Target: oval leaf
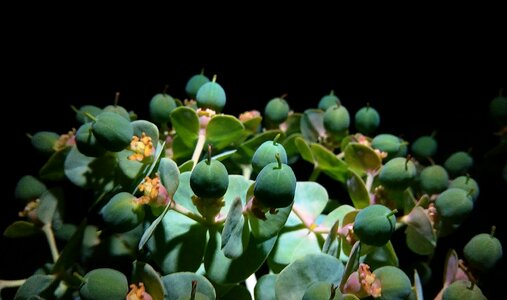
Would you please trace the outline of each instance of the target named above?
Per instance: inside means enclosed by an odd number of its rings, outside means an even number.
[[[23,285],[20,286],[15,295],[13,299],[20,300],[24,300],[33,299],[37,296],[42,297],[42,299],[46,298],[51,296],[50,290],[55,287],[55,275],[45,275],[37,274],[28,278]]]
[[[357,175],[353,170],[348,171],[349,177],[347,180],[347,190],[355,208],[360,209],[364,208],[368,206],[370,202],[370,198],[369,193],[362,178]]]
[[[193,149],[198,138],[199,132],[199,119],[195,111],[187,106],[181,106],[174,109],[170,114],[171,122],[177,134],[181,139],[181,141],[185,146]]]
[[[159,139],[159,132],[158,127],[154,124],[146,120],[136,120],[132,122],[131,123],[131,124],[133,128],[133,133],[140,138],[142,135],[144,132],[147,136],[151,137],[152,142],[155,147],[157,146]]]
[[[165,289],[159,274],[153,269],[153,267],[146,263],[138,261],[133,261],[133,270],[132,277],[131,281],[136,284],[141,282],[144,284],[146,291],[151,295],[153,300],[160,300],[164,299]]]
[[[243,214],[243,209],[240,198],[236,198],[232,204],[226,219],[222,233],[222,250],[225,256],[229,258],[234,259],[240,256],[244,251],[247,247],[250,235],[250,231],[248,229],[248,225],[245,221]]]
[[[324,136],[325,132],[323,121],[324,112],[319,109],[309,109],[305,110],[300,120],[300,129],[303,136],[307,141],[314,142],[318,142],[320,136]]]
[[[5,237],[14,238],[18,238],[31,236],[41,232],[39,227],[38,227],[33,223],[25,221],[15,221],[7,227],[3,233]]]
[[[178,272],[180,273],[175,273],[164,276],[161,279],[166,291],[165,299],[170,300],[191,299],[192,287],[192,282],[195,282],[196,292],[208,297],[210,299],[216,299],[216,293],[214,288],[210,281],[201,275],[193,273],[187,272]]]
[[[376,170],[380,168],[382,162],[381,159],[375,152],[372,148],[362,144],[352,142],[347,145],[344,151],[344,157],[346,162],[350,167],[358,172],[371,172]]]
[[[179,183],[179,177],[180,171],[176,163],[172,160],[164,157],[165,158],[161,158],[158,170],[159,176],[160,174],[160,179],[163,185],[166,189],[168,193],[169,197],[173,197],[178,187]]]
[[[437,237],[430,220],[428,216],[424,210],[421,206],[417,206],[412,209],[409,215],[403,218],[403,221],[408,225],[406,231],[406,236],[407,246],[414,252],[421,255],[428,255],[432,254],[436,246]]]
[[[206,129],[206,144],[211,144],[214,150],[222,149],[230,145],[236,145],[241,142],[241,138],[245,129],[243,125],[239,120],[232,116],[228,115],[215,115],[209,122]]]
[[[277,276],[276,274],[266,274],[264,275],[258,279],[257,283],[254,289],[254,295],[256,300],[276,300],[275,289],[275,287]]]
[[[312,152],[310,148],[304,139],[300,137],[296,137],[295,141],[295,145],[300,153],[302,158],[306,161],[312,163],[310,164],[314,164],[314,160]]]

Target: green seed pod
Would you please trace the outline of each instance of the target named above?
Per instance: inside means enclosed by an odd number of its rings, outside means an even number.
[[[326,111],[329,107],[337,105],[341,105],[341,103],[339,99],[334,93],[334,91],[331,91],[329,95],[326,95],[321,98],[318,104],[318,108],[324,111]]]
[[[197,92],[196,96],[196,100],[199,108],[208,108],[213,110],[217,112],[221,112],[226,103],[226,95],[224,90],[220,84],[216,83],[214,78],[213,82],[208,82],[202,85]]]
[[[446,169],[439,165],[434,165],[424,168],[420,174],[420,186],[422,191],[430,195],[435,194],[441,193],[442,191],[446,190],[449,184],[449,179]]]
[[[449,188],[457,188],[465,190],[471,197],[474,202],[475,202],[479,195],[480,191],[478,183],[472,178],[468,176],[460,176],[456,178],[450,183]]]
[[[451,177],[454,177],[466,174],[469,169],[473,166],[473,158],[466,152],[461,151],[454,153],[450,156],[447,159],[444,163],[444,166],[448,172]]]
[[[449,285],[444,291],[442,296],[442,300],[488,300],[483,294],[479,287],[475,284],[473,284],[469,281],[462,280],[458,280]]]
[[[375,149],[377,149],[387,153],[386,161],[390,160],[395,157],[402,157],[406,156],[407,149],[406,145],[399,137],[389,134],[379,134],[372,139],[371,146]]]
[[[469,265],[478,270],[485,272],[491,271],[502,257],[503,253],[502,246],[499,240],[491,234],[483,233],[475,236],[466,244],[463,250],[464,256]]]
[[[435,205],[440,216],[444,221],[449,221],[454,224],[460,224],[470,213],[473,209],[473,202],[471,198],[466,191],[456,188],[449,188],[438,196],[435,202]]]
[[[121,192],[112,197],[106,205],[101,209],[100,213],[107,226],[115,232],[124,232],[132,230],[142,222],[145,214],[143,206],[138,203],[136,197],[129,193],[125,192]]]
[[[19,180],[16,186],[15,191],[15,197],[19,199],[23,200],[27,202],[35,199],[40,197],[47,189],[44,183],[40,181],[36,178],[30,175],[25,175]]]
[[[282,163],[287,164],[287,156],[286,151],[283,145],[277,142],[277,137],[274,141],[267,141],[262,144],[258,147],[253,156],[252,161],[253,172],[259,173],[268,163],[276,162],[275,154],[279,153]]]
[[[93,120],[89,118],[86,114],[88,114],[94,117],[98,116],[102,111],[102,109],[96,106],[92,105],[83,105],[76,114],[76,120],[80,123],[82,124],[93,121]]]
[[[383,205],[375,204],[377,205],[372,205],[360,210],[355,219],[353,227],[354,232],[359,238],[362,243],[375,246],[383,246],[389,241],[395,229],[396,219],[393,212],[388,208]]]
[[[375,270],[373,273],[380,281],[381,285],[381,296],[374,299],[385,300],[400,300],[407,299],[411,292],[412,288],[410,280],[406,274],[400,269],[396,267],[392,266],[385,266]]]
[[[60,136],[56,133],[47,131],[42,131],[35,133],[31,138],[31,143],[34,148],[38,151],[45,155],[50,155],[55,152],[54,148],[53,148],[55,144],[58,140]]]
[[[302,299],[305,300],[318,300],[322,299],[331,300],[342,300],[343,296],[339,289],[335,286],[328,282],[319,281],[310,285],[306,290]],[[332,293],[335,295],[331,298]]]
[[[129,121],[131,121],[130,117],[130,113],[123,107],[118,105],[107,105],[103,110],[103,112],[110,112],[115,113],[121,116],[125,119]]]
[[[288,117],[289,112],[290,108],[286,100],[282,98],[272,98],[267,104],[264,111],[264,116],[266,120],[274,124],[279,124],[285,121]]]
[[[166,123],[170,121],[170,114],[173,109],[176,108],[176,103],[174,99],[169,95],[165,93],[159,93],[154,96],[151,100],[149,106],[151,119],[155,122],[160,123]]]
[[[195,195],[201,198],[210,199],[216,199],[222,197],[227,190],[229,183],[228,172],[225,166],[218,160],[212,160],[208,158],[199,162],[192,171],[190,178],[190,186]]]
[[[425,158],[432,157],[436,154],[438,145],[435,139],[431,136],[421,136],[412,143],[411,148],[412,153],[416,158],[420,159]]]
[[[493,119],[494,120],[501,126],[503,126],[507,124],[507,97],[503,96],[498,96],[491,101],[489,106],[490,110],[490,114]]]
[[[92,132],[92,123],[86,123],[81,125],[76,134],[75,138],[77,149],[83,154],[90,157],[98,157],[102,155],[106,152],[106,149],[99,143],[95,137]]]
[[[107,150],[115,152],[123,150],[130,144],[133,134],[133,128],[130,122],[118,114],[110,112],[104,112],[96,117],[96,121],[92,125],[92,132],[102,146]]]
[[[296,188],[296,177],[291,167],[282,163],[279,157],[278,161],[268,164],[259,172],[254,185],[254,195],[256,199],[266,207],[275,208],[285,207],[289,205],[293,202]]]
[[[385,187],[396,190],[404,190],[410,186],[416,176],[416,168],[413,162],[406,158],[396,157],[389,161],[381,168],[379,176],[380,183]]]
[[[195,99],[198,91],[200,87],[209,82],[211,82],[209,78],[202,74],[199,74],[192,76],[188,81],[185,87],[185,90],[187,94],[191,99]]]
[[[128,281],[124,274],[113,269],[105,268],[98,268],[100,269],[95,269],[87,273],[84,277],[85,282],[82,285],[79,292],[81,297],[85,300],[101,300],[105,299],[116,300],[123,300],[126,298],[128,291]]]
[[[380,123],[380,116],[378,112],[373,108],[369,106],[366,106],[357,111],[355,115],[355,126],[358,131],[363,134],[368,135],[374,132],[378,127]]]
[[[350,124],[350,118],[348,110],[342,105],[338,106],[333,106],[327,109],[323,116],[324,127],[327,131],[333,134],[341,134],[345,133],[348,128]]]

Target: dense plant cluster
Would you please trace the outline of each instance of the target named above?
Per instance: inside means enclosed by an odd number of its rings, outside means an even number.
[[[17,287],[16,299],[243,299],[421,299],[425,297],[443,299],[484,299],[478,279],[495,267],[502,256],[502,247],[493,232],[473,234],[463,250],[464,258],[450,248],[442,270],[430,270],[428,265],[441,237],[451,235],[470,215],[480,194],[479,184],[468,172],[474,163],[473,156],[459,149],[442,162],[433,161],[438,147],[435,136],[422,136],[410,142],[392,134],[376,132],[382,118],[370,104],[352,114],[334,93],[324,95],[316,107],[300,112],[292,112],[284,96],[271,99],[262,112],[254,110],[235,116],[221,113],[226,103],[226,93],[218,81],[199,74],[191,77],[185,88],[188,98],[181,102],[164,91],[154,96],[149,103],[150,121],[142,119],[116,103],[102,108],[92,105],[75,108],[77,127],[64,134],[42,131],[30,136],[33,148],[48,158],[38,173],[21,177],[16,187],[15,196],[25,207],[18,220],[5,229],[4,236],[20,238],[43,233],[46,237],[53,259],[25,280],[0,280],[0,289]],[[66,191],[69,182],[88,194],[86,218],[76,223],[66,215],[67,207],[72,206],[73,196]],[[496,97],[491,104],[492,115],[501,126],[507,124],[507,97]],[[433,272],[445,273],[440,294],[423,296],[423,287]],[[318,180],[325,175],[348,192],[346,199],[330,199],[327,189]],[[395,247],[406,247],[422,259],[411,266],[400,266]],[[393,245],[392,236],[398,229],[405,232],[405,245]],[[297,164],[313,165],[312,174],[297,171]]]

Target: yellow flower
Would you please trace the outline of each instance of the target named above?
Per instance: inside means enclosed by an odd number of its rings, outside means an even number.
[[[152,299],[151,295],[146,292],[145,289],[144,285],[141,281],[138,285],[132,284],[128,287],[131,289],[126,298],[128,300],[152,300]]]
[[[160,179],[158,175],[153,179],[146,177],[144,181],[139,185],[139,190],[144,194],[137,199],[140,204],[148,204],[158,206],[164,206],[168,203],[169,199],[167,191],[164,186],[160,183]]]
[[[135,153],[131,155],[127,158],[130,160],[134,160],[141,161],[150,156],[153,155],[154,151],[153,145],[151,137],[147,136],[143,131],[141,138],[137,136],[133,136],[130,145],[130,150],[134,152]]]
[[[59,138],[55,143],[53,147],[54,150],[58,152],[66,148],[75,144],[75,137],[76,129],[73,128],[73,129],[66,134],[62,134]]]

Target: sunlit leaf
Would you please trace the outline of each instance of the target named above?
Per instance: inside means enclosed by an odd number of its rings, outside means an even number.
[[[243,136],[244,128],[243,124],[236,118],[230,115],[215,115],[209,122],[206,129],[206,144],[211,144],[213,148],[217,150],[222,149],[230,145],[236,145],[240,143],[242,139],[240,138]]]
[[[349,177],[347,180],[347,189],[350,197],[353,203],[355,208],[360,209],[367,207],[370,203],[370,196],[364,182],[353,170],[348,171]]]
[[[359,172],[371,172],[376,170],[380,168],[382,161],[372,148],[362,144],[356,143],[349,143],[344,150],[345,158],[346,163],[353,169]]]
[[[171,122],[177,134],[180,138],[182,143],[187,147],[192,149],[195,145],[198,138],[199,132],[199,120],[197,115],[195,111],[187,106],[181,106],[174,109],[170,114]]]

